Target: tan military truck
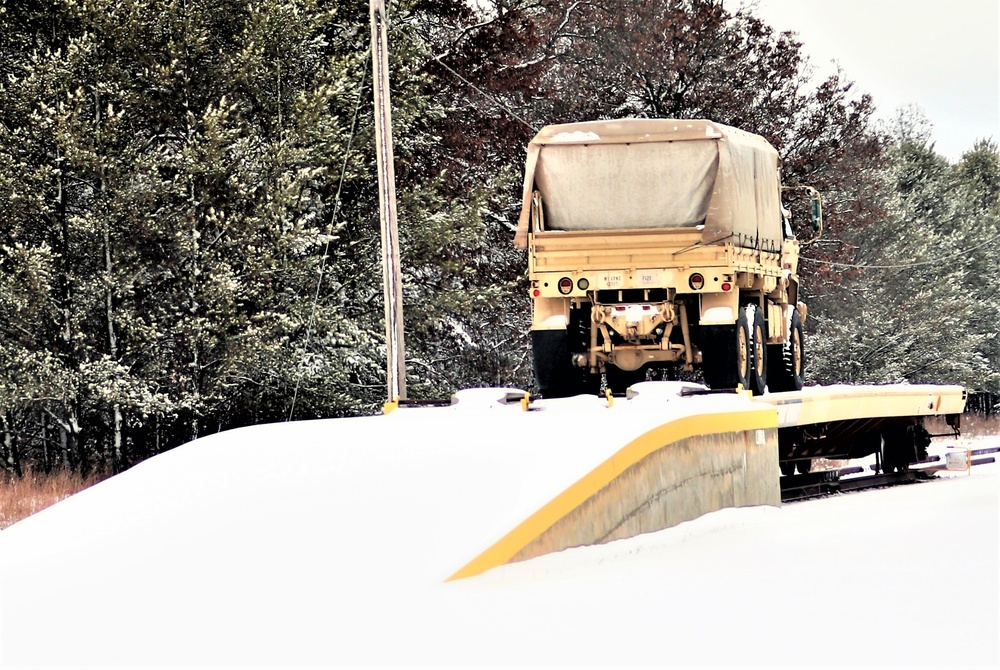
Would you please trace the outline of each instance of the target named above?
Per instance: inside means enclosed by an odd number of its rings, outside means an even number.
[[[756,393],[800,389],[803,383],[803,323],[806,308],[798,303],[798,242],[793,236],[788,211],[782,205],[778,153],[763,137],[707,120],[629,119],[545,126],[528,145],[522,207],[515,244],[528,249],[530,289],[533,305],[531,332],[536,381],[543,397],[559,397],[599,391],[602,371],[614,393],[644,378],[647,367],[672,365],[701,370],[711,389],[744,387]],[[814,231],[821,231],[821,203],[816,190],[806,187]]]

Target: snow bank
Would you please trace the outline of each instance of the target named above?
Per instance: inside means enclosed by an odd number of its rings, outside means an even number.
[[[528,413],[469,394],[447,409],[400,409],[388,416],[259,426],[215,435],[166,453],[0,532],[0,665],[105,666],[455,664],[796,664],[817,661],[819,649],[834,649],[834,662],[962,664],[998,662],[998,467],[978,466],[971,475],[947,475],[940,481],[771,508],[727,510],[663,531],[602,546],[573,549],[492,570],[478,577],[444,584],[444,579],[495,537],[606,456],[599,412],[623,411],[636,432],[663,421],[672,400],[608,409],[604,400],[583,397],[543,403]],[[717,397],[683,402],[729,402]]]

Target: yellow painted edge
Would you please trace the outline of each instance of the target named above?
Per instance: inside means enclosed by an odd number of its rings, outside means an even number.
[[[633,440],[526,519],[446,580],[450,581],[476,575],[508,562],[522,549],[624,472],[647,456],[671,444],[690,437],[755,429],[778,428],[778,415],[774,407],[760,410],[686,416],[659,426]]]

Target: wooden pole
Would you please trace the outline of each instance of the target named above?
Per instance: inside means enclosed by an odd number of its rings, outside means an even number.
[[[388,68],[387,18],[384,0],[370,0],[371,36],[373,66],[373,80],[380,211],[381,223],[387,357],[387,381],[388,403],[406,399],[403,311],[393,160],[390,92]]]

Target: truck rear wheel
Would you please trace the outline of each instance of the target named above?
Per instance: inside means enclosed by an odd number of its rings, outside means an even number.
[[[595,394],[599,391],[600,375],[592,375],[586,370],[573,365],[567,330],[539,330],[531,332],[533,365],[535,373],[535,378],[539,393],[544,398],[560,398],[589,393]]]
[[[768,345],[768,376],[769,390],[773,392],[796,391],[802,389],[804,384],[804,368],[805,364],[803,328],[799,312],[796,308],[792,312],[789,331],[789,339],[784,344]]]
[[[750,384],[752,377],[749,324],[745,310],[741,308],[736,325],[717,325],[701,326],[702,338],[703,375],[706,383],[711,389],[733,389],[740,385],[744,388],[751,388]]]
[[[765,321],[762,310],[754,308],[751,326],[751,341],[749,350],[752,369],[751,389],[754,395],[761,395],[765,392],[767,381],[767,338]]]

